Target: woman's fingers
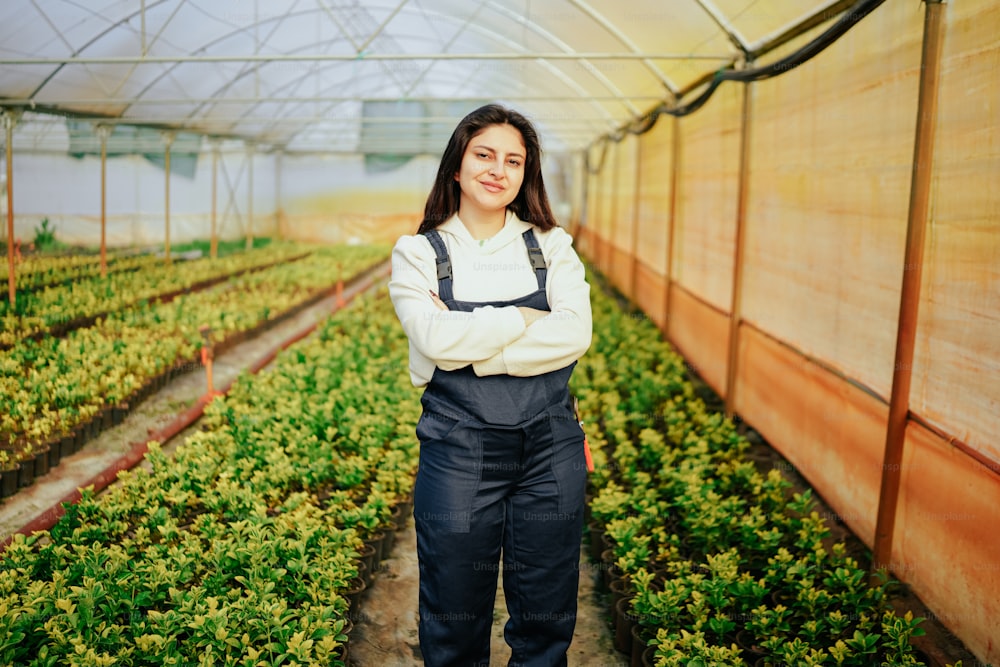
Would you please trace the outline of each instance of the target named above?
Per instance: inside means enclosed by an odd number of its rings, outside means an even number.
[[[445,311],[449,310],[448,306],[446,305],[434,291],[430,291],[431,298],[436,306],[441,310],[445,310]]]

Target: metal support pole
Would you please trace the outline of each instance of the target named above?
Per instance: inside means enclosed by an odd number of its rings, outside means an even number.
[[[248,166],[247,164],[248,182],[247,227],[246,250],[252,250],[253,246],[253,225],[254,215],[253,204],[254,190],[253,175],[254,145],[248,142],[246,146]]]
[[[872,564],[874,572],[890,569],[896,513],[901,477],[901,466],[909,408],[909,401],[919,304],[925,232],[928,224],[930,191],[937,112],[937,105],[943,32],[943,3],[939,0],[924,0],[926,5],[922,55],[907,231],[896,339],[894,372],[891,391]]]
[[[729,336],[725,406],[727,416],[731,418],[735,417],[736,380],[737,376],[739,327],[742,319],[742,289],[747,202],[748,194],[750,163],[750,140],[752,117],[752,84],[746,83],[743,88],[742,121],[740,141],[740,157],[736,220],[735,246],[729,327]]]
[[[100,271],[102,279],[107,277],[106,230],[106,176],[107,142],[112,129],[106,125],[96,125],[95,131],[100,140],[101,152],[101,201],[100,208],[101,212],[100,257]]]
[[[165,145],[165,208],[165,260],[167,264],[171,263],[170,242],[170,193],[171,171],[171,146],[174,140],[175,135],[171,132],[163,132],[161,135]]]
[[[17,122],[19,113],[7,109],[3,114],[3,121],[5,133],[6,149],[6,178],[7,200],[7,238],[8,272],[9,305],[12,311],[16,303],[15,248],[13,192],[13,129]]]
[[[147,39],[146,16],[146,4],[145,0],[141,0],[140,5],[140,22],[141,44],[141,52],[142,56],[146,56],[147,52]]]

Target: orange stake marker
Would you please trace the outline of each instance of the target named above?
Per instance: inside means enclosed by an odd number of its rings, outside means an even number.
[[[346,302],[344,298],[343,270],[342,263],[338,263],[338,279],[336,285],[335,292],[336,296],[335,301],[335,308],[338,309],[346,306]]]
[[[219,393],[214,390],[213,375],[213,368],[214,350],[210,339],[211,329],[206,324],[198,328],[204,340],[203,346],[201,349],[201,360],[206,370],[207,391],[205,395],[205,400],[208,401]]]
[[[594,472],[595,469],[591,452],[585,431],[584,431],[584,451],[586,464],[588,472]],[[573,406],[575,418],[578,422],[582,430],[585,422],[580,419],[579,412],[578,399],[573,396]]]
[[[344,298],[344,288],[342,280],[338,280],[336,286],[336,292],[335,307],[339,309],[346,306],[346,302]]]

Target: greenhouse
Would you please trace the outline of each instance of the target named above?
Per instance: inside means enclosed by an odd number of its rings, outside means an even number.
[[[1000,665],[1000,5],[988,0],[226,0],[9,0],[0,6],[0,117],[3,283],[0,314],[0,665],[184,665],[766,667],[813,665],[963,667]]]

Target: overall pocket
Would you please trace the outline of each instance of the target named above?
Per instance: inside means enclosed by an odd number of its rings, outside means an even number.
[[[559,489],[559,512],[582,516],[587,478],[587,466],[584,448],[584,433],[572,410],[568,410],[564,405],[550,409],[548,424],[551,431],[551,470]]]
[[[419,465],[414,490],[414,518],[417,523],[433,524],[436,529],[457,533],[469,533],[473,501],[479,489],[482,464],[482,444],[481,431],[471,422],[453,419],[443,415],[425,412],[417,424],[417,434],[420,441]]]

